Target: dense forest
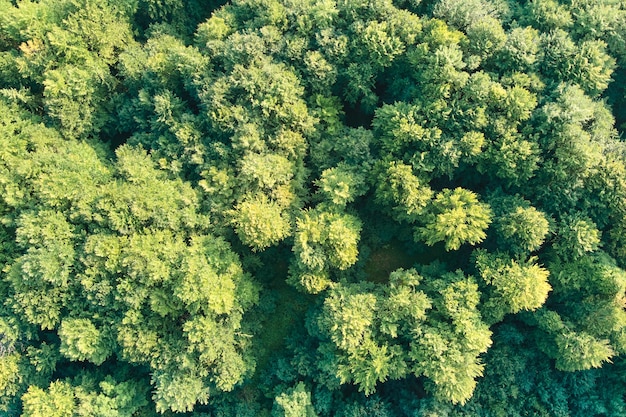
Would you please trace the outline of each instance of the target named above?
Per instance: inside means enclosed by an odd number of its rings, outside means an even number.
[[[626,126],[626,0],[87,0],[0,0],[0,415],[11,417],[139,417],[160,416],[229,417],[557,417],[626,417],[626,145],[621,138]]]

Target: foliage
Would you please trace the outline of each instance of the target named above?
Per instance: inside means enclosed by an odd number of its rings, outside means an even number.
[[[315,417],[317,416],[312,406],[311,402],[310,393],[306,391],[304,384],[299,382],[290,394],[284,393],[275,398],[276,410],[275,416],[283,417],[297,417],[301,416],[306,417]]]
[[[235,0],[229,1],[117,0],[0,0],[0,414],[11,416],[150,416],[154,415],[241,416],[625,416],[626,293],[626,145],[619,139],[625,126],[626,4],[613,0]]]
[[[425,217],[425,226],[417,229],[415,236],[416,240],[422,240],[430,246],[441,241],[445,242],[445,250],[456,250],[464,243],[476,244],[482,242],[486,236],[485,230],[491,222],[491,212],[487,205],[479,202],[475,194],[459,187],[453,190],[445,189],[437,194]]]
[[[493,322],[501,321],[505,314],[512,313],[517,313],[523,310],[535,310],[544,304],[551,289],[552,289],[548,281],[549,271],[536,264],[536,258],[531,258],[524,262],[519,262],[507,259],[507,255],[497,254],[490,254],[482,250],[478,250],[475,255],[475,264],[480,276],[487,285],[488,289],[484,292],[485,298],[483,308],[486,316]]]

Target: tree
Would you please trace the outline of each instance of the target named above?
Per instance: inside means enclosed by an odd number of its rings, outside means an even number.
[[[264,194],[259,194],[243,201],[236,206],[234,210],[233,221],[235,225],[235,229],[242,242],[250,246],[256,251],[264,249],[281,241],[285,238],[290,235],[291,229],[289,220],[279,205],[274,202],[269,200]]]
[[[481,60],[470,66],[479,65],[481,61],[497,53],[503,46],[506,41],[507,36],[502,26],[501,22],[497,19],[487,16],[472,23],[467,30],[467,48],[472,55],[477,57]]]
[[[45,390],[34,386],[33,385],[23,397],[24,406],[23,415],[36,416],[104,416],[129,417],[145,410],[145,387],[135,380],[118,381],[110,375],[105,377],[101,381],[97,381],[93,375],[84,372],[75,378],[52,382]]]
[[[600,240],[600,233],[597,229],[595,224],[589,219],[582,218],[578,215],[564,216],[559,225],[559,229],[554,247],[555,251],[562,257],[567,258],[572,257],[576,258],[584,255],[585,253],[594,251],[599,248]]]
[[[551,230],[551,223],[544,213],[533,207],[529,201],[517,196],[509,196],[498,193],[493,193],[488,200],[494,212],[493,228],[499,250],[506,250],[512,253],[521,255],[536,251],[543,245]]]
[[[536,0],[526,4],[527,12],[523,15],[526,24],[526,22],[536,28],[545,32],[556,29],[565,29],[570,27],[573,22],[572,15],[570,11],[567,7],[553,0]]]
[[[445,21],[452,26],[459,28],[464,28],[471,27],[485,18],[497,18],[500,12],[495,3],[479,0],[474,0],[467,2],[455,0],[443,0],[436,2],[433,11],[433,15]]]
[[[48,392],[36,387],[32,387],[23,397],[24,409],[24,415],[34,417],[52,416],[57,417],[68,417],[73,415],[74,407],[74,395],[69,384],[62,382],[54,382],[50,384]]]
[[[476,383],[474,378],[481,375],[483,368],[476,357],[491,345],[489,329],[481,320],[478,310],[478,288],[471,278],[466,278],[460,273],[445,273],[442,277],[431,276],[430,284],[421,284],[422,278],[415,270],[397,270],[390,275],[390,286],[375,287],[365,284],[337,285],[332,288],[316,324],[323,342],[319,349],[320,354],[330,348],[333,355],[328,369],[335,372],[341,383],[353,382],[366,395],[372,394],[378,384],[391,380],[403,379],[410,373],[428,378],[427,388],[438,397],[456,403],[464,403],[472,394]]]
[[[484,251],[479,250],[474,254],[476,267],[480,276],[490,289],[486,291],[483,312],[489,322],[496,322],[501,321],[506,313],[517,313],[523,310],[535,310],[541,307],[545,302],[551,289],[548,279],[550,272],[535,263],[537,259],[532,257],[524,262],[517,262],[501,254],[490,254]]]
[[[275,408],[273,414],[279,417],[316,417],[317,415],[314,410],[311,403],[311,396],[302,382],[300,382],[288,393],[283,393],[275,398]]]
[[[624,328],[623,321],[626,316],[620,302],[626,290],[626,276],[623,270],[615,266],[614,261],[602,252],[595,255],[584,255],[570,262],[562,258],[548,266],[552,272],[553,296],[547,303],[548,310],[540,310],[530,322],[537,326],[538,337],[546,337],[541,347],[550,357],[555,358],[558,370],[574,371],[600,367],[603,363],[608,361],[624,348],[621,334]],[[567,307],[554,310],[559,302],[567,302]]]
[[[556,365],[557,369],[568,371],[577,371],[600,367],[603,362],[611,361],[609,359],[615,355],[615,353],[606,340],[599,340],[585,333],[568,332],[558,335],[555,340],[559,354],[557,358]]]
[[[357,261],[358,251],[357,245],[360,237],[361,223],[357,218],[349,214],[339,212],[325,211],[322,207],[302,213],[302,217],[296,220],[296,227],[293,250],[295,257],[291,267],[291,282],[302,287],[308,292],[317,293],[326,288],[331,282],[327,276],[332,269],[345,270],[351,266]]]
[[[401,163],[391,162],[386,166],[382,166],[380,177],[376,191],[376,200],[387,206],[391,206],[395,216],[399,220],[404,220],[411,223],[416,221],[425,210],[431,201],[433,193],[429,187],[414,174],[411,166]]]
[[[320,195],[330,203],[342,207],[349,203],[353,202],[356,198],[364,194],[367,189],[364,178],[348,166],[344,165],[324,170],[320,178],[316,184],[319,188]]]
[[[112,74],[118,53],[125,45],[134,43],[128,17],[132,11],[128,8],[116,6],[107,2],[95,3],[88,1],[73,2],[45,2],[26,6],[22,3],[17,7],[12,4],[6,7],[6,11],[11,18],[5,21],[5,32],[16,46],[22,45],[19,55],[13,59],[20,64],[13,68],[15,82],[10,87],[35,91],[41,94],[36,105],[44,108],[48,119],[67,137],[86,137],[97,134],[110,122],[109,109],[114,96],[117,80]],[[38,21],[37,25],[27,24],[32,17]]]
[[[518,27],[511,30],[508,34],[507,39],[503,47],[498,54],[498,65],[502,70],[511,69],[526,71],[532,71],[537,60],[537,56],[539,49],[539,34],[537,30],[529,27]]]
[[[106,340],[102,337],[100,332],[89,319],[83,319],[78,318],[63,320],[59,328],[58,332],[62,342],[60,348],[61,353],[73,360],[78,361],[83,361],[88,360],[97,365],[101,365],[111,353],[111,346],[107,346]]]
[[[446,250],[456,250],[464,243],[477,244],[484,240],[486,236],[485,230],[491,222],[492,215],[488,205],[479,202],[476,195],[472,192],[461,188],[457,188],[453,190],[445,189],[436,195],[423,219],[425,225],[416,229],[415,236],[416,241],[422,241],[431,246],[438,242],[444,241]]]
[[[411,343],[409,355],[413,362],[411,370],[416,376],[423,374],[431,382],[425,386],[438,398],[455,403],[464,404],[472,395],[476,385],[476,378],[482,375],[484,366],[478,356],[491,345],[491,332],[482,320],[478,309],[479,297],[478,287],[473,278],[464,276],[461,272],[447,273],[432,282],[431,287],[437,296],[433,304],[435,313]]]

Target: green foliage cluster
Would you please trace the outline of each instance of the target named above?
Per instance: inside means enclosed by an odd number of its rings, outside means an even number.
[[[626,3],[612,0],[239,0],[225,1],[139,0],[0,0],[0,415],[33,417],[182,415],[202,417],[453,416],[624,416],[626,409],[626,150],[621,138],[626,122]]]

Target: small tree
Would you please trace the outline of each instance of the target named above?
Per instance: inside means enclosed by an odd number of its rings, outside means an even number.
[[[487,204],[479,202],[476,194],[470,191],[461,188],[457,188],[453,190],[445,189],[435,197],[423,218],[424,226],[417,228],[415,232],[415,241],[422,241],[431,246],[439,242],[445,242],[445,250],[455,250],[465,243],[474,245],[483,241],[486,237],[486,230],[492,219],[491,210]]]

